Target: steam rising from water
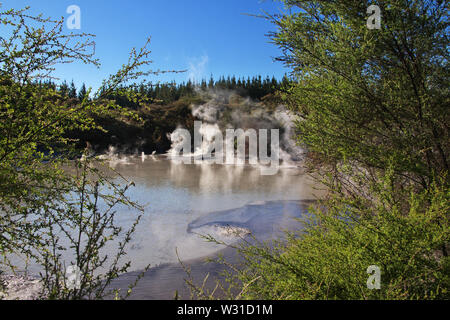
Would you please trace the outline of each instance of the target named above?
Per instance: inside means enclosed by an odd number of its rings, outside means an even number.
[[[125,156],[120,156],[116,147],[112,146],[109,146],[108,151],[107,153],[99,156],[98,158],[102,160],[107,160],[109,165],[113,168],[114,168],[119,164],[125,165],[130,164],[129,159],[129,157]]]
[[[298,162],[304,158],[304,150],[296,144],[294,134],[294,125],[297,117],[291,114],[282,104],[275,107],[267,107],[262,103],[253,101],[248,98],[243,98],[231,91],[223,90],[210,90],[207,92],[199,92],[207,102],[199,105],[192,105],[192,115],[197,119],[202,121],[202,125],[199,132],[203,137],[201,147],[194,150],[193,156],[200,159],[202,155],[207,155],[214,148],[213,144],[216,133],[220,132],[223,134],[226,129],[254,129],[258,132],[258,129],[280,129],[281,133],[280,150],[280,159],[282,162],[282,166],[297,166]],[[179,151],[183,143],[183,136],[178,131],[174,131],[169,137],[172,143],[171,149],[168,155]]]
[[[203,137],[201,145],[197,147],[192,154],[185,156],[190,156],[196,159],[202,159],[203,156],[210,154],[213,148],[213,144],[216,134],[221,132],[221,131],[217,123],[212,124],[203,122],[199,130],[199,134]],[[170,151],[169,149],[168,155],[177,155],[177,147],[183,145],[185,136],[181,134],[180,135],[180,131],[176,130],[171,133],[169,137],[172,142],[172,147]]]

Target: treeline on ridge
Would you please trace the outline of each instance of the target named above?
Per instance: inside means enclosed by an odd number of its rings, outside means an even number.
[[[175,102],[184,97],[193,97],[197,96],[197,90],[206,91],[211,89],[234,90],[238,95],[249,97],[253,99],[258,100],[269,94],[273,94],[277,91],[289,84],[289,79],[286,75],[280,80],[268,76],[264,78],[260,75],[256,76],[243,78],[236,78],[236,76],[221,77],[216,81],[212,76],[208,81],[204,79],[197,83],[190,80],[180,83],[171,82],[167,83],[142,83],[136,86],[121,86],[111,94],[108,94],[107,97],[116,101],[119,105],[135,110],[138,106],[124,95],[124,91],[132,92],[146,98],[151,102],[163,105],[166,105]],[[38,84],[54,89],[64,97],[71,99],[83,100],[87,94],[87,88],[84,82],[78,90],[73,81],[69,84],[65,81],[59,85],[49,80]]]
[[[221,77],[216,81],[212,76],[208,81],[204,79],[197,83],[190,81],[179,83],[143,83],[131,86],[123,85],[104,95],[100,92],[105,102],[109,101],[138,114],[140,121],[130,120],[116,114],[113,110],[106,114],[95,116],[96,121],[107,132],[97,129],[93,129],[85,131],[79,130],[70,131],[66,134],[71,138],[77,139],[80,150],[84,148],[87,142],[99,153],[105,152],[109,146],[116,146],[121,152],[128,153],[140,152],[151,153],[155,151],[162,154],[171,148],[171,142],[168,135],[179,126],[189,128],[193,127],[194,118],[191,113],[190,105],[205,102],[202,93],[218,90],[229,90],[242,97],[248,97],[253,100],[266,102],[277,101],[275,93],[290,84],[290,79],[285,75],[281,80],[271,77],[264,78],[260,75],[245,79],[237,78],[235,76]],[[69,85],[65,80],[61,85],[49,80],[35,83],[39,85],[55,91],[68,106],[81,103],[85,98],[89,100],[95,97],[88,96],[88,91],[84,82],[78,90],[73,81]]]

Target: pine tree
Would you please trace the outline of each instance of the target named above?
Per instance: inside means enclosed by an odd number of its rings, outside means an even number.
[[[62,97],[64,97],[64,98],[68,96],[69,92],[69,87],[66,81],[65,81],[60,85],[59,90],[59,91]]]
[[[83,101],[87,94],[87,92],[85,84],[83,82],[82,86],[79,91],[78,95],[78,99],[81,101]]]
[[[72,79],[72,82],[71,82],[68,94],[69,98],[73,99],[77,98],[77,91],[74,83]]]

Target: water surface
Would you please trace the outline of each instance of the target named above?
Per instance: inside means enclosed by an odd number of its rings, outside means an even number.
[[[280,229],[288,226],[293,222],[291,218],[299,215],[292,206],[298,206],[298,211],[305,210],[303,205],[288,202],[314,200],[320,191],[315,190],[313,181],[298,168],[281,168],[276,175],[267,176],[261,175],[258,167],[250,166],[235,166],[204,164],[177,164],[162,157],[148,157],[144,160],[138,157],[128,159],[111,163],[115,169],[128,179],[134,181],[136,186],[130,190],[130,195],[133,200],[145,205],[145,214],[135,233],[128,255],[132,262],[132,270],[139,270],[149,263],[153,266],[163,263],[177,262],[176,249],[183,260],[193,259],[205,256],[217,251],[221,247],[204,241],[197,235],[210,233],[224,240],[233,240],[222,233],[218,227],[227,225],[244,227],[266,238],[275,237]],[[126,226],[130,225],[136,213],[122,208],[117,217],[120,224]],[[269,204],[276,200],[278,205]]]

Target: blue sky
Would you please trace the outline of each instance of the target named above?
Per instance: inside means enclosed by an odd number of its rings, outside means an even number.
[[[151,49],[152,69],[171,70],[189,70],[183,74],[172,74],[149,78],[151,82],[163,81],[185,81],[190,78],[209,78],[211,74],[215,77],[233,75],[246,77],[256,75],[282,77],[287,71],[280,62],[274,62],[273,58],[280,55],[280,50],[273,44],[269,43],[267,33],[276,27],[266,20],[244,14],[261,14],[262,10],[272,13],[279,13],[283,5],[277,1],[241,0],[79,0],[2,0],[3,8],[19,8],[29,5],[33,13],[42,13],[53,18],[69,17],[65,10],[72,4],[81,7],[81,32],[96,34],[96,56],[102,64],[100,69],[80,64],[59,66],[55,75],[69,81],[73,79],[79,87],[83,81],[89,86],[96,88],[107,75],[116,71],[126,61],[131,48],[143,46],[148,36],[152,37]]]

